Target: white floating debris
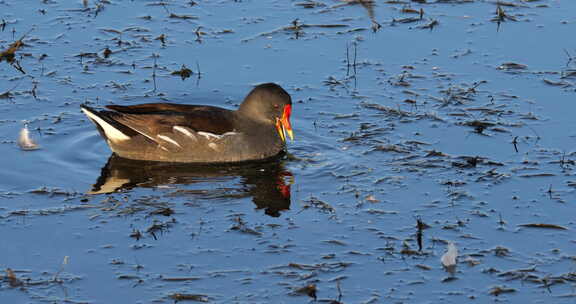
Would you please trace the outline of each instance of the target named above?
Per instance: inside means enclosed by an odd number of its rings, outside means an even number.
[[[455,246],[453,242],[449,242],[448,244],[446,253],[441,257],[441,261],[444,267],[449,268],[456,266],[458,254],[458,250],[456,246]]]
[[[40,148],[38,144],[37,144],[31,139],[29,130],[28,129],[27,125],[26,123],[20,133],[18,141],[18,144],[22,150],[36,150]]]
[[[367,202],[374,203],[378,203],[381,201],[377,199],[376,198],[374,195],[368,195],[368,197],[367,195],[365,199]]]

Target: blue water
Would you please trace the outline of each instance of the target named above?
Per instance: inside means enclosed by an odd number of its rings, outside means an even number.
[[[9,91],[10,99],[0,99],[0,185],[1,269],[11,268],[23,285],[12,287],[6,271],[0,289],[1,302],[171,303],[173,294],[197,294],[214,303],[300,303],[313,299],[295,291],[309,284],[316,284],[318,300],[338,300],[344,303],[460,303],[474,300],[541,303],[573,303],[572,250],[574,175],[572,118],[574,93],[573,78],[562,79],[560,73],[576,68],[569,55],[576,56],[576,46],[571,40],[576,4],[569,1],[518,2],[501,8],[518,21],[492,22],[497,6],[489,2],[409,4],[414,10],[424,9],[424,20],[407,24],[391,21],[419,15],[400,12],[407,5],[376,2],[373,19],[383,26],[375,33],[366,8],[359,4],[330,1],[309,10],[296,1],[206,3],[133,1],[103,3],[96,17],[96,4],[54,2],[28,3],[0,0],[0,22],[7,21],[0,37],[2,50],[29,31],[16,57],[26,75],[5,62],[0,63],[0,94]],[[212,169],[154,167],[135,171],[122,162],[105,168],[111,152],[92,125],[78,110],[83,101],[96,106],[164,101],[236,107],[254,84],[273,81],[285,87],[295,102],[292,120],[296,141],[288,145],[289,155],[278,164]],[[454,241],[460,252],[455,280],[448,281],[440,261],[448,241]],[[15,143],[25,120],[41,150],[21,151]],[[423,231],[423,250],[417,254],[408,254],[405,247],[418,252],[416,218],[432,227]],[[112,194],[87,194],[99,180],[108,180]],[[186,80],[170,74],[185,65],[196,73]],[[519,224],[557,224],[569,230],[526,228]],[[526,65],[525,69],[504,71],[497,67],[509,62]],[[480,131],[465,125],[475,120],[494,124]],[[516,290],[495,296],[489,292],[497,286]],[[468,166],[463,156],[480,157],[476,166]],[[514,272],[514,279],[501,273],[535,267],[534,272]],[[433,30],[417,28],[433,20],[440,22]],[[497,246],[510,250],[507,256],[496,256]],[[546,84],[544,80],[567,82],[565,87]],[[169,14],[195,16],[195,19],[169,18]],[[106,47],[113,52],[107,59],[102,55]],[[169,207],[173,214],[156,213]],[[291,28],[297,18],[298,34]],[[129,237],[138,230],[142,238]],[[429,156],[434,150],[445,156]],[[472,90],[474,82],[486,81]],[[164,33],[165,45],[157,38]]]

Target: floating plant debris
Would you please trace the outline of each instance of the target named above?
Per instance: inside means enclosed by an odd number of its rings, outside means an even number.
[[[188,68],[184,65],[181,66],[183,67],[179,70],[175,71],[170,74],[175,75],[176,75],[180,76],[182,80],[186,80],[185,79],[190,77],[194,72],[190,69]]]
[[[519,224],[518,226],[522,227],[533,228],[549,229],[562,230],[568,230],[568,228],[558,225],[553,224],[537,223],[531,223],[527,224]]]
[[[508,288],[499,286],[494,286],[489,292],[490,295],[497,296],[502,295],[500,294],[512,293],[516,292],[516,289],[512,288]]]
[[[170,296],[168,297],[177,302],[180,301],[190,301],[206,303],[210,302],[209,298],[207,295],[199,294],[176,293],[168,295]]]
[[[527,65],[518,63],[510,62],[505,62],[498,66],[497,69],[502,70],[525,70],[529,67]]]
[[[458,250],[454,243],[453,242],[449,242],[447,246],[447,250],[443,255],[441,258],[441,262],[444,267],[447,268],[451,268],[456,266],[458,254]]]
[[[317,288],[315,284],[309,284],[305,286],[297,289],[295,291],[296,294],[303,294],[308,296],[312,298],[316,301],[317,299]]]
[[[2,257],[6,264],[0,276],[3,302],[189,303],[421,303],[499,302],[514,303],[573,303],[576,278],[573,269],[573,197],[576,192],[576,135],[570,117],[576,106],[576,44],[566,35],[574,25],[574,1],[389,0],[216,1],[4,1],[0,18],[0,125],[3,149],[0,217],[5,245]],[[229,166],[143,163],[120,160],[97,137],[77,108],[82,102],[97,107],[163,102],[236,108],[246,87],[262,82],[279,82],[293,98],[293,127],[302,133],[301,140],[287,145],[285,155],[270,162]],[[22,153],[18,145],[22,119],[29,119],[28,138],[42,145],[43,153]],[[89,257],[68,268],[61,255]],[[227,128],[209,118],[217,133]],[[92,294],[94,284],[110,292]],[[81,267],[81,277],[70,273]],[[32,26],[34,34],[21,35]],[[203,75],[196,61],[205,64]]]
[[[18,140],[18,144],[22,150],[28,151],[35,150],[39,149],[40,147],[31,137],[28,128],[27,124],[26,123],[22,129],[21,129]]]
[[[26,33],[23,37],[11,44],[8,48],[1,52],[0,53],[0,61],[1,63],[4,59],[5,60],[10,63],[13,63],[15,60],[15,55],[18,50],[24,46],[23,40],[26,36],[27,35]]]

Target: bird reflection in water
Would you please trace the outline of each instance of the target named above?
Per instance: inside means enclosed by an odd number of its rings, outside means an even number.
[[[156,188],[168,185],[190,185],[200,183],[220,183],[224,180],[232,180],[240,177],[240,184],[237,189],[227,189],[227,192],[233,192],[226,197],[250,197],[258,209],[263,209],[266,214],[277,218],[282,210],[288,210],[290,206],[291,186],[293,179],[292,173],[285,169],[281,161],[275,160],[243,164],[221,165],[197,165],[177,163],[168,163],[130,160],[112,154],[105,166],[101,169],[101,174],[89,194],[95,194],[110,193],[129,190],[137,187],[148,188]],[[210,191],[214,192],[212,197],[222,197],[222,188],[217,189],[193,190],[179,189],[180,195],[195,195],[202,194],[202,197],[211,197]]]

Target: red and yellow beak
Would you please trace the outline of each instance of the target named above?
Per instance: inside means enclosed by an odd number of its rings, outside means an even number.
[[[293,142],[293,133],[292,128],[290,122],[291,109],[291,105],[289,105],[289,104],[284,106],[283,113],[281,118],[276,118],[276,127],[279,134],[281,138],[285,143],[286,139],[286,134],[287,134]]]

